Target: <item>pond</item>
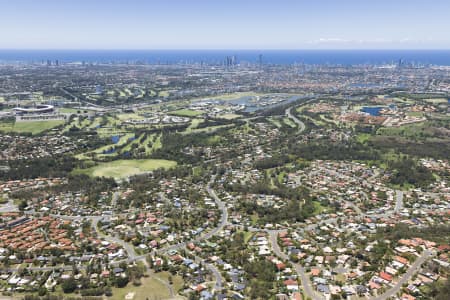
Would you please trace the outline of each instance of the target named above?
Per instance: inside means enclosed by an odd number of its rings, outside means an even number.
[[[360,110],[363,112],[370,114],[372,116],[379,116],[380,114],[379,112],[384,108],[382,107],[364,107]]]

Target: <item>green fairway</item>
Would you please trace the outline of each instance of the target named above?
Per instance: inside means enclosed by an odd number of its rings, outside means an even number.
[[[144,159],[140,160],[119,160],[103,163],[99,163],[97,166],[86,169],[78,169],[73,172],[86,174],[91,176],[102,177],[110,177],[118,179],[123,178],[134,175],[143,173],[157,169],[162,168],[170,168],[176,166],[176,162],[167,160],[151,159]]]
[[[192,119],[191,123],[187,129],[186,128],[186,132],[190,132],[198,127],[198,125],[204,122],[204,119]]]
[[[295,128],[296,126],[296,125],[291,119],[286,117],[287,118],[283,118],[283,121],[284,123],[292,128]]]
[[[187,117],[195,117],[200,115],[204,113],[201,111],[192,110],[186,109],[181,109],[179,110],[178,110],[170,112],[171,115],[173,115]]]
[[[236,125],[234,124],[224,124],[226,125],[221,125],[213,126],[202,128],[189,130],[189,128],[188,127],[186,131],[181,132],[181,134],[199,133],[204,132],[208,133],[212,133],[220,129],[225,128],[230,128]]]
[[[66,121],[60,120],[52,120],[48,121],[27,121],[11,123],[0,123],[0,131],[9,132],[15,132],[22,133],[29,132],[33,134],[37,134],[63,124]]]
[[[268,121],[278,128],[281,128],[282,126],[279,119],[274,117],[270,117],[269,116]]]

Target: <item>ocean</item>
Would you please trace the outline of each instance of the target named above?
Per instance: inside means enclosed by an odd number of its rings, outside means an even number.
[[[450,66],[450,50],[260,50],[138,50],[0,50],[0,63],[41,63],[49,60],[53,62],[57,60],[61,63],[73,63],[77,62],[96,63],[134,63],[157,64],[184,64],[188,63],[223,64],[227,57],[234,57],[235,63],[259,63],[261,57],[263,64],[281,64],[285,65],[296,64],[323,65],[375,65],[396,64],[400,62],[404,64]]]

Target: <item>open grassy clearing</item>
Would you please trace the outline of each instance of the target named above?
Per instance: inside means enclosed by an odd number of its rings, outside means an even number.
[[[216,117],[220,118],[230,120],[236,119],[241,117],[241,115],[237,114],[229,113],[227,114],[223,114]]]
[[[430,128],[430,125],[426,123],[420,123],[416,124],[410,124],[398,127],[383,127],[378,129],[377,131],[377,135],[399,136],[410,137],[418,137],[418,136],[426,134],[428,129]]]
[[[169,299],[169,293],[166,287],[160,282],[156,279],[149,277],[141,278],[141,286],[134,286],[131,282],[124,288],[112,288],[113,297],[107,298],[113,300],[124,300],[126,295],[134,293],[133,300],[147,299]]]
[[[159,272],[154,274],[155,276],[160,278],[165,281],[169,282],[169,277],[173,278],[172,279],[172,286],[175,293],[176,293],[182,288],[184,283],[183,279],[179,276],[175,275],[171,275],[169,272],[165,271],[161,272]]]
[[[59,112],[62,113],[67,113],[76,114],[79,110],[75,108],[59,108]]]
[[[169,97],[170,93],[167,91],[159,91],[158,94],[159,97],[165,97],[163,98],[168,97]]]
[[[32,121],[14,122],[16,123],[8,122],[0,122],[0,131],[7,132],[13,132],[24,133],[28,132],[34,134],[38,134],[42,132],[53,128],[61,125],[66,122],[62,120],[51,120],[47,121]]]
[[[433,98],[431,99],[424,99],[424,101],[429,103],[436,104],[443,104],[448,103],[448,99],[446,98]]]
[[[101,177],[109,177],[117,179],[124,178],[126,177],[143,173],[161,168],[168,168],[175,167],[177,163],[174,161],[154,159],[141,159],[137,160],[118,160],[110,162],[100,163],[96,166],[90,168],[84,169],[77,169],[72,172],[78,174],[86,174],[90,176]]]
[[[423,117],[424,115],[424,113],[422,112],[407,112],[407,114],[406,112],[407,116],[418,117]]]
[[[116,115],[115,115],[118,120],[123,121],[131,119],[141,120],[145,118],[140,115],[135,113],[121,113]]]
[[[204,113],[205,112],[193,110],[187,109],[180,109],[178,110],[177,110],[169,112],[170,115],[173,115],[185,117],[195,117],[200,115]]]

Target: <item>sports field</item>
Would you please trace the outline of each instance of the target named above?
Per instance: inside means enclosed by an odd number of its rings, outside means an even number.
[[[123,178],[134,175],[140,174],[161,168],[169,168],[177,166],[175,161],[174,161],[154,159],[144,159],[140,160],[118,160],[104,163],[100,163],[96,166],[86,169],[78,169],[73,172],[86,174],[91,176],[102,177],[111,177],[117,179]]]
[[[171,111],[170,114],[173,115],[185,117],[195,117],[200,115],[204,113],[201,111],[192,110],[188,109],[179,109],[181,110]]]
[[[0,123],[0,131],[9,132],[15,132],[22,133],[29,132],[33,134],[37,134],[63,124],[66,121],[60,120],[52,120],[48,121],[27,121],[11,123]]]

